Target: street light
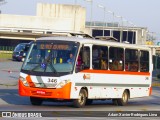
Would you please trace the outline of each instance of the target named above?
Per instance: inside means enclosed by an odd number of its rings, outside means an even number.
[[[106,11],[109,13],[113,15],[112,22],[112,27],[114,27],[114,15],[115,17],[114,12],[110,11]],[[113,37],[113,30],[112,28],[112,32],[111,36]]]
[[[134,35],[134,30],[131,31],[133,31],[132,36],[132,43],[133,45]],[[129,25],[130,23],[133,28],[137,26],[133,24],[135,23],[129,22]]]
[[[103,5],[98,5],[98,7],[103,9],[104,10],[104,14],[103,23],[103,35],[104,37],[104,33],[105,21],[105,17],[106,7],[102,6]]]
[[[91,6],[91,10],[90,13],[91,11],[90,18],[90,28],[92,25],[92,16],[93,4],[93,0],[85,0],[83,1],[90,2]]]
[[[123,17],[121,16],[117,16],[115,17],[120,18],[122,23],[121,28],[120,38],[120,42],[122,42],[123,36]]]
[[[8,3],[4,0],[0,0],[0,6],[5,4]],[[0,13],[1,15],[1,11],[0,9]]]
[[[122,20],[127,23],[126,25],[127,29],[126,40],[128,43],[128,23],[129,21],[125,19]]]
[[[75,10],[74,13],[74,28],[73,28],[75,33],[76,29],[76,19],[77,9],[76,11],[77,7],[77,0],[74,1],[74,7],[75,5],[74,10]]]
[[[112,26],[114,26],[114,16],[115,16],[114,12],[110,11],[106,11],[109,13],[113,15],[112,22]]]

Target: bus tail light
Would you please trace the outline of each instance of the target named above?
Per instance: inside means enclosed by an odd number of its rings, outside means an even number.
[[[152,92],[152,87],[150,87],[149,90],[149,96],[151,96]]]
[[[23,81],[22,82],[25,86],[29,86],[29,85],[26,79],[20,76],[19,79],[19,80]]]
[[[63,80],[65,81],[61,81],[56,87],[57,88],[61,88],[66,85],[66,84],[70,82],[70,80]]]

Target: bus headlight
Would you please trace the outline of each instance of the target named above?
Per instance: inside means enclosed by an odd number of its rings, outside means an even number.
[[[70,80],[63,80],[65,81],[61,81],[56,87],[57,88],[61,88],[66,85],[66,84],[70,82]]]
[[[20,76],[19,79],[19,80],[23,81],[22,82],[25,86],[29,86],[29,85],[26,79]]]

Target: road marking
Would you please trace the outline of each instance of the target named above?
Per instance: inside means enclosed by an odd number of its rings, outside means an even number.
[[[8,103],[1,99],[0,100],[0,105],[7,105]]]

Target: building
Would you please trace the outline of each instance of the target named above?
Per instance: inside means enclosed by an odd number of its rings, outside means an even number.
[[[119,43],[120,42],[128,41],[129,43],[136,44],[145,44],[146,42],[146,38],[147,28],[139,27],[134,27],[118,26],[120,25],[115,26],[109,25],[111,26],[104,26],[104,23],[100,22],[98,23],[100,24],[95,23],[90,26],[86,24],[86,10],[85,8],[78,5],[55,4],[44,4],[41,3],[37,4],[37,12],[35,16],[15,15],[4,14],[0,14],[0,46],[16,46],[18,43],[23,42],[28,42],[32,40],[35,40],[35,38],[45,36],[50,36],[58,32],[80,32],[89,34],[95,37],[96,36],[102,36],[104,31],[104,36],[112,36],[118,39]]]

